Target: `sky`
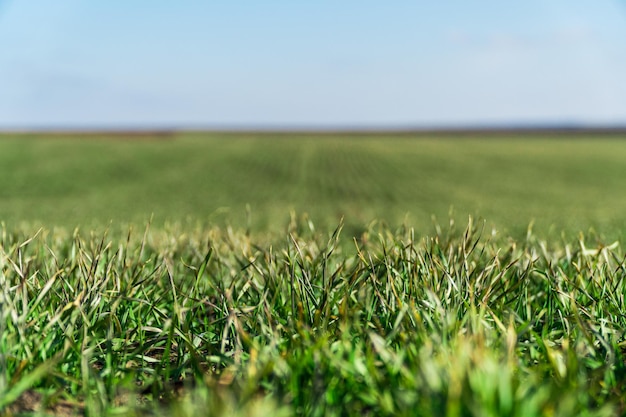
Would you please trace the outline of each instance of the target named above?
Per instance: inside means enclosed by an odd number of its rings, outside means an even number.
[[[403,1],[335,0],[298,1],[290,0],[194,0],[107,0],[0,0],[0,129],[71,128],[409,128],[561,124],[598,125],[626,125],[626,0],[527,0],[519,3],[490,0]]]

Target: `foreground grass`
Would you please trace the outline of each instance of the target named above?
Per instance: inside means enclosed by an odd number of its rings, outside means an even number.
[[[529,233],[526,238],[514,240],[470,224],[465,231],[442,230],[431,236],[416,235],[412,229],[391,230],[374,224],[355,240],[351,250],[339,243],[340,228],[333,233],[317,233],[305,223],[292,225],[282,238],[269,242],[257,241],[248,234],[224,228],[189,232],[160,228],[118,239],[109,239],[105,232],[89,234],[42,231],[34,237],[5,227],[0,235],[0,404],[5,415],[37,413],[102,415],[217,416],[606,416],[626,413],[626,280],[626,266],[622,250],[616,245],[605,247],[591,239],[546,242]]]

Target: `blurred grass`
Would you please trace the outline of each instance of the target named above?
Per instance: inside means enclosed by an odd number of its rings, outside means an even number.
[[[420,230],[432,228],[432,216],[446,223],[451,216],[464,225],[469,213],[510,234],[522,235],[532,220],[539,234],[595,230],[609,239],[623,237],[626,206],[626,142],[621,137],[565,136],[492,136],[488,137],[408,135],[356,135],[179,133],[169,137],[157,136],[21,135],[3,134],[0,141],[0,218],[10,225],[85,227],[146,223],[153,213],[157,224],[172,222],[186,223],[229,224],[240,230],[251,226],[253,232],[283,231],[293,210],[299,215],[308,214],[319,229],[333,228],[345,216],[344,235],[358,235],[368,222],[378,218],[394,227],[406,222]]]
[[[72,415],[254,416],[258,415],[405,416],[596,416],[623,415],[626,409],[625,258],[620,244],[569,236],[594,229],[602,240],[623,238],[626,141],[618,137],[469,136],[233,134],[179,134],[172,136],[87,136],[5,135],[0,142],[0,248],[0,415]],[[467,215],[481,216],[503,232],[493,237]],[[460,226],[448,228],[450,206]],[[153,212],[155,225],[141,231]],[[105,230],[110,221],[121,234]],[[527,225],[535,220],[534,233],[526,233]],[[343,215],[346,226],[334,229]]]

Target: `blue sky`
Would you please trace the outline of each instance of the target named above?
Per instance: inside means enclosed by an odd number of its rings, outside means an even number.
[[[245,1],[0,0],[0,128],[78,127],[418,127],[540,123],[626,124],[626,1],[610,0],[442,1],[292,1],[283,0]]]

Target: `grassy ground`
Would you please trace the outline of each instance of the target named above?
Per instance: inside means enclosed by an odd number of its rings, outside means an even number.
[[[144,240],[112,241],[102,236],[61,236],[43,231],[34,239],[4,230],[0,244],[2,294],[0,402],[8,416],[40,409],[59,416],[74,412],[91,415],[248,416],[274,415],[319,416],[618,416],[626,411],[626,320],[624,255],[618,248],[600,248],[581,241],[562,247],[529,236],[521,241],[493,239],[471,226],[464,232],[418,238],[413,231],[370,230],[350,251],[342,251],[336,235],[317,235],[304,228],[295,228],[272,246],[257,245],[248,236],[218,229],[182,234],[175,230],[151,231]]]
[[[413,136],[345,136],[213,134],[180,134],[172,136],[119,137],[113,138],[14,137],[7,135],[0,140],[0,214],[9,225],[18,226],[25,221],[37,226],[95,227],[113,223],[116,230],[129,223],[145,224],[154,212],[156,225],[169,221],[226,225],[242,230],[248,226],[261,233],[285,231],[291,208],[301,215],[307,213],[319,228],[332,229],[345,217],[345,235],[357,235],[370,220],[383,219],[395,227],[405,222],[424,232],[432,231],[432,215],[445,224],[452,208],[455,219],[464,224],[468,214],[483,218],[503,232],[521,237],[532,220],[538,233],[569,231],[575,234],[592,228],[611,239],[624,236],[626,204],[626,142],[619,137],[604,138],[578,137],[574,140],[534,136],[474,138]]]
[[[616,139],[566,141],[546,138],[496,140],[393,137],[265,137],[238,135],[184,135],[173,138],[123,139],[9,138],[0,141],[0,212],[6,223],[0,230],[0,414],[4,415],[321,416],[606,416],[626,414],[626,257],[621,246],[625,143]],[[454,227],[447,224],[450,204],[459,219]],[[483,215],[486,221],[467,222],[467,214]],[[155,222],[144,232],[146,220],[154,211]],[[289,210],[310,214],[290,219]],[[446,222],[433,226],[431,213]]]

